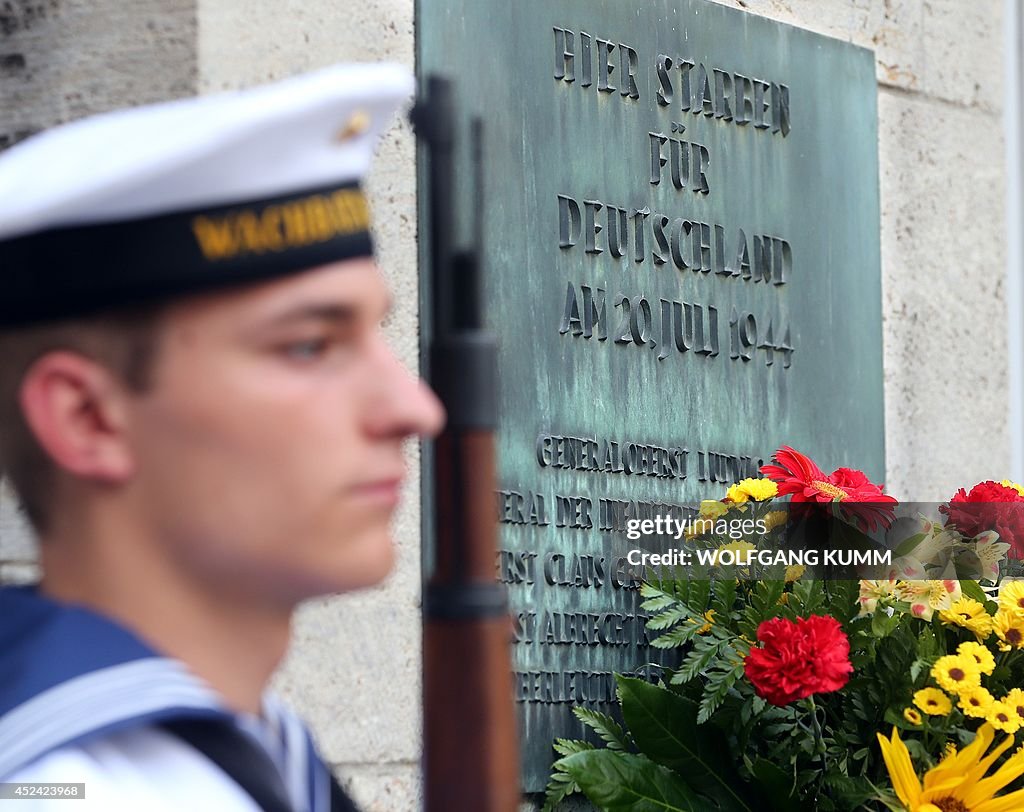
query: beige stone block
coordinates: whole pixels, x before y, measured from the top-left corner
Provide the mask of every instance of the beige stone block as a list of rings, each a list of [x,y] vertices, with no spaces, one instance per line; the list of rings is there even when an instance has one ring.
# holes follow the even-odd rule
[[[0,20],[0,111],[0,146],[32,132],[86,115],[116,108],[192,95],[196,84],[196,38],[194,0],[43,0],[31,3],[9,3]]]
[[[280,78],[338,62],[353,61],[399,61],[412,68],[414,57],[413,30],[414,0],[368,0],[357,5],[320,0],[286,0],[282,2],[267,0],[198,0],[200,88],[205,91],[230,88]]]
[[[990,112],[1000,112],[1003,107],[1004,77],[1003,17],[1004,5],[1000,0],[983,0],[965,3],[960,0],[930,0],[921,4],[924,9],[921,37],[925,57],[923,92],[940,99]]]
[[[292,649],[274,683],[282,696],[312,727],[320,750],[330,763],[378,765],[396,761],[418,761],[421,745],[420,690],[421,645],[419,611],[413,606],[400,606],[387,598],[385,590],[315,601],[305,606],[294,621]]]
[[[889,491],[900,497],[922,501],[948,499],[957,487],[988,478],[1002,479],[1009,472],[1008,396],[1005,284],[1004,147],[997,117],[887,90],[879,98],[880,126],[881,217],[888,479]]]
[[[876,75],[881,85],[922,93],[957,105],[978,107],[990,112],[1002,109],[1002,3],[998,0],[984,0],[968,3],[957,0],[720,0],[724,4],[875,50]]]
[[[5,480],[0,485],[0,562],[16,562],[23,563],[34,562],[37,556],[35,535],[26,518],[20,508],[15,494]]]
[[[343,764],[335,769],[342,784],[364,812],[415,812],[422,808],[422,786],[418,764],[390,764],[377,767]]]

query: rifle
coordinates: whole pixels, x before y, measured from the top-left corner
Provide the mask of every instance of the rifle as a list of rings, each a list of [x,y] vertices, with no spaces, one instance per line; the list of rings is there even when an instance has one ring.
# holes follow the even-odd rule
[[[416,104],[411,117],[417,134],[426,146],[430,208],[429,241],[432,302],[429,380],[448,411],[447,427],[434,443],[434,570],[424,589],[424,747],[426,812],[515,812],[519,802],[518,750],[510,658],[511,626],[504,589],[495,579],[497,553],[495,433],[497,422],[496,339],[483,325],[480,276],[482,227],[482,126],[477,119],[472,124],[475,219],[474,239],[469,249],[454,250],[455,199],[454,152],[456,130],[451,81],[431,75],[426,82],[427,96]]]

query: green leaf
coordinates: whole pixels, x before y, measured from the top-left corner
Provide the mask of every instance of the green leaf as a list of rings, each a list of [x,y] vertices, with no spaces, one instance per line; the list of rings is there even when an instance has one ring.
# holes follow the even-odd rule
[[[750,593],[749,604],[743,615],[744,620],[740,627],[743,633],[752,638],[756,635],[757,628],[762,622],[778,615],[782,612],[779,600],[785,589],[784,581],[771,580],[758,582]]]
[[[578,719],[597,733],[607,744],[610,749],[617,750],[630,750],[625,731],[611,716],[583,707],[573,707],[573,713]]]
[[[981,603],[990,614],[995,614],[998,608],[997,604],[991,600],[985,592],[977,582],[973,580],[961,580],[960,585],[964,596],[971,598]]]
[[[742,662],[728,669],[715,669],[708,674],[708,682],[703,696],[700,702],[697,718],[697,724],[704,724],[710,717],[722,704],[729,691],[744,672],[744,667]]]
[[[656,648],[666,649],[679,647],[688,643],[696,636],[701,626],[697,624],[686,624],[686,625],[675,628],[656,637],[651,639],[651,645]]]
[[[692,617],[692,614],[686,606],[673,602],[673,606],[662,612],[650,618],[645,622],[648,629],[657,630],[663,630],[675,625],[681,621]]]
[[[894,552],[894,557],[901,557],[906,556],[918,546],[925,537],[926,533],[918,533],[903,540],[896,548]]]
[[[699,798],[680,777],[663,767],[642,756],[606,750],[596,750],[570,756],[562,761],[563,768],[592,802],[606,812],[707,812],[711,808],[706,800]]]
[[[641,596],[645,599],[641,604],[641,608],[650,612],[656,612],[673,605],[677,604],[679,601],[677,597],[669,593],[662,587],[660,582],[642,582],[640,589]]]
[[[686,602],[687,606],[697,615],[703,615],[707,608],[711,591],[711,582],[707,580],[695,580],[689,582],[688,596]]]
[[[553,745],[553,749],[562,756],[572,755],[578,752],[595,749],[595,746],[590,742],[579,740],[573,740],[558,738]]]
[[[624,719],[638,748],[656,762],[673,770],[698,791],[717,799],[723,810],[754,811],[743,796],[742,783],[738,781],[732,761],[718,731],[713,728],[698,728],[696,720],[697,710],[695,703],[676,693],[641,680],[617,675]]]
[[[723,579],[715,582],[714,587],[714,594],[711,600],[711,606],[722,620],[726,620],[730,617],[736,601],[737,583],[734,579]]]
[[[759,798],[764,801],[769,812],[798,812],[802,808],[799,799],[793,797],[794,787],[792,777],[789,773],[773,762],[760,758],[751,764],[750,770],[756,782]]]
[[[545,802],[541,812],[552,812],[567,797],[580,791],[580,787],[572,777],[561,769],[561,761],[556,761],[545,792]]]
[[[718,641],[710,642],[702,639],[696,642],[694,647],[686,656],[677,672],[673,677],[673,681],[688,682],[706,669],[719,653],[722,643]]]
[[[891,617],[882,611],[877,611],[872,615],[871,624],[872,634],[877,637],[885,637],[895,630],[901,620],[901,615],[894,613]]]

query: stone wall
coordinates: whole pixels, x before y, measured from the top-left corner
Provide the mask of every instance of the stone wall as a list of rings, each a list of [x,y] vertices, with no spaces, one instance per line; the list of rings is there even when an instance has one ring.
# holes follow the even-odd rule
[[[1001,3],[996,0],[728,0],[726,4],[875,49],[879,97],[888,488],[897,495],[918,500],[946,499],[955,485],[1008,474],[1004,187]],[[412,67],[414,58],[414,0],[372,0],[348,4],[330,0],[121,0],[0,1],[0,142],[89,112],[193,93],[245,86],[344,60],[392,59]],[[368,810],[412,810],[419,807],[420,573],[418,483],[413,477],[396,528],[400,565],[384,586],[363,594],[314,602],[298,615],[293,646],[277,686],[314,725],[322,748]],[[412,367],[417,360],[417,293],[414,159],[409,129],[403,123],[383,143],[370,187],[377,219],[381,263],[395,290],[397,307],[388,330],[402,358]],[[0,494],[0,578],[32,578],[32,544],[7,494]]]

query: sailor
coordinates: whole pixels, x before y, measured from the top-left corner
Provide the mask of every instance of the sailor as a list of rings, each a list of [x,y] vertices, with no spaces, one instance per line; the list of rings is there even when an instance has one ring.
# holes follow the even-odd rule
[[[380,136],[413,87],[407,71],[391,65],[338,66],[264,87],[105,114],[55,128],[0,154],[0,462],[39,538],[42,579],[37,586],[0,588],[0,782],[83,784],[84,799],[69,807],[63,795],[37,796],[17,809],[323,812],[354,809],[319,756],[305,727],[265,687],[288,645],[289,621],[301,600],[378,584],[394,563],[389,525],[403,486],[403,440],[437,434],[445,416],[432,392],[398,363],[380,331],[390,303],[387,285],[373,258],[369,214],[361,184]]]

